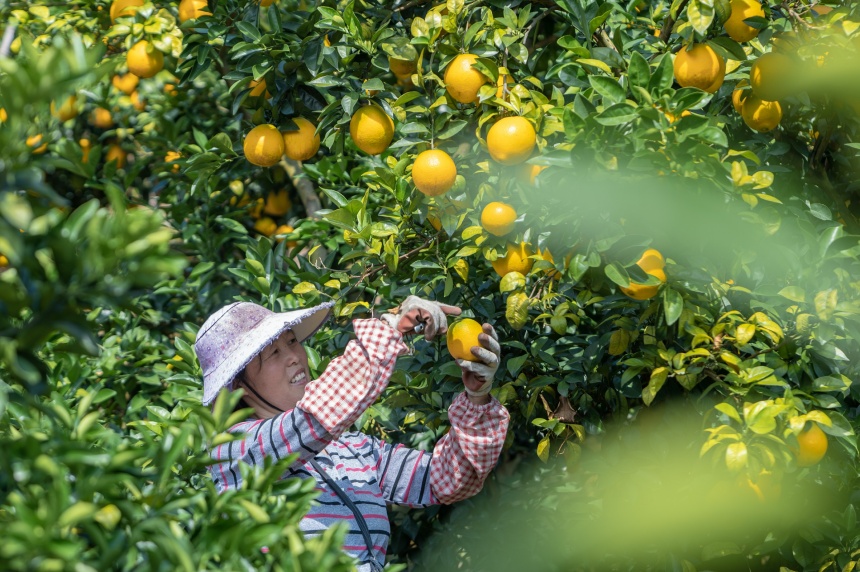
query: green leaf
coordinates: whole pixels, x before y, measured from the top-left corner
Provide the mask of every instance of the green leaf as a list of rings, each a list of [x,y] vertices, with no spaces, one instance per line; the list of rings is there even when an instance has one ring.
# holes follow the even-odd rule
[[[687,10],[687,14],[688,20],[695,30],[700,34],[705,35],[707,31],[714,19],[715,11],[713,4],[713,0],[691,0],[688,5]]]
[[[541,461],[547,462],[549,456],[550,440],[548,436],[545,436],[539,443],[537,447],[537,454]]]
[[[628,66],[628,75],[631,87],[632,86],[647,88],[650,78],[650,69],[647,61],[639,52],[634,51],[630,59]]]
[[[740,415],[737,409],[728,403],[720,403],[715,406],[715,409],[726,415],[730,418],[738,423],[742,423]]]
[[[728,444],[725,457],[727,467],[733,471],[739,471],[746,467],[748,460],[747,448],[745,443],[740,442]]]
[[[743,346],[749,343],[749,342],[754,336],[756,329],[755,325],[745,323],[738,326],[736,330],[736,342],[738,346]]]
[[[787,286],[781,290],[778,294],[783,297],[794,302],[801,303],[805,302],[805,296],[806,298],[805,290],[799,287],[795,286]]]
[[[650,405],[653,401],[657,394],[664,384],[668,375],[668,369],[665,367],[658,367],[652,371],[648,386],[642,390],[642,398],[646,405]]]
[[[626,90],[613,78],[605,76],[589,76],[589,81],[594,90],[602,96],[610,103],[619,103],[625,100],[626,94]]]
[[[604,110],[594,117],[595,121],[606,126],[614,126],[626,124],[636,119],[638,115],[636,108],[629,104],[625,103],[618,103]]]
[[[613,262],[606,265],[604,269],[606,276],[616,284],[626,288],[630,286],[630,281],[629,276],[625,268],[619,262]]]
[[[684,308],[684,302],[680,293],[671,287],[665,287],[663,291],[663,302],[666,324],[671,325],[675,323],[680,317]]]

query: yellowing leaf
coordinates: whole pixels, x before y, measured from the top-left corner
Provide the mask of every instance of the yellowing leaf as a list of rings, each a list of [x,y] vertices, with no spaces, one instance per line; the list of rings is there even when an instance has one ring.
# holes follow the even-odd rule
[[[318,291],[315,285],[309,282],[303,281],[296,285],[293,289],[293,293],[298,294],[305,294]]]
[[[726,450],[726,464],[729,469],[733,471],[738,471],[744,468],[747,464],[748,458],[746,445],[741,442],[729,444]]]
[[[642,398],[646,405],[650,405],[653,401],[661,387],[664,385],[668,375],[668,369],[665,367],[660,367],[653,370],[651,374],[649,383],[647,387],[642,390]]]
[[[825,321],[829,319],[837,304],[838,294],[836,289],[829,289],[817,293],[814,300],[815,308],[817,314],[820,319]]]
[[[546,462],[549,456],[549,451],[550,441],[549,437],[544,437],[539,443],[537,447],[537,454],[541,461]]]
[[[749,342],[753,337],[757,328],[751,324],[742,324],[737,327],[736,332],[736,342],[738,346],[743,346],[749,343]]]
[[[610,337],[609,347],[608,351],[610,355],[617,356],[623,354],[626,350],[630,341],[630,334],[625,330],[616,330]]]

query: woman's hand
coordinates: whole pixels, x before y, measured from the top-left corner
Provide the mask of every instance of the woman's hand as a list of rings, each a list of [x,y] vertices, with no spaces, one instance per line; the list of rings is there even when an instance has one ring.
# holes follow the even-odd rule
[[[399,307],[389,314],[383,314],[380,318],[397,330],[404,334],[409,333],[422,333],[427,340],[432,340],[438,335],[443,335],[447,333],[447,315],[457,316],[461,314],[461,308],[423,299],[416,296],[408,296]]]
[[[462,371],[462,378],[467,395],[472,402],[478,404],[486,404],[489,400],[489,393],[492,388],[493,379],[501,361],[501,352],[497,334],[492,325],[485,322],[482,326],[484,332],[478,336],[478,340],[481,345],[471,347],[471,353],[481,361],[471,361],[460,359],[456,360]]]

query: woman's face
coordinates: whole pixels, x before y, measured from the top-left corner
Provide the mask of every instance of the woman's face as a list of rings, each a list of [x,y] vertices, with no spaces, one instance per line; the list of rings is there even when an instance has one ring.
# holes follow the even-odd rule
[[[288,330],[261,352],[260,359],[255,359],[245,368],[245,381],[252,386],[255,391],[272,404],[284,411],[294,408],[304,394],[306,384],[310,381],[310,375],[306,350],[297,340],[293,332]],[[259,417],[271,417],[279,413],[266,406],[250,391],[245,389],[245,398],[257,411]]]

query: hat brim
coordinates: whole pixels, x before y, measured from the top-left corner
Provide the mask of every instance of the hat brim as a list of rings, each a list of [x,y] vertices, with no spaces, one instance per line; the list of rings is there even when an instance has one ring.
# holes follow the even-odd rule
[[[211,372],[209,380],[204,380],[204,387],[211,390],[203,394],[202,405],[209,405],[221,390],[229,384],[260,352],[271,344],[287,330],[292,330],[300,343],[311,337],[320,329],[330,315],[333,302],[327,302],[311,308],[272,314],[264,319],[245,335],[246,339],[240,354],[226,359]]]

